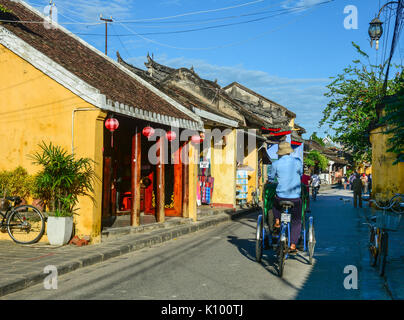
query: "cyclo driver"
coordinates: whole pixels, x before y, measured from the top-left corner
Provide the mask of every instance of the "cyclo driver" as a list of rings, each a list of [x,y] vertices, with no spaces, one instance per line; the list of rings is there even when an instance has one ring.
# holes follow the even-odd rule
[[[282,209],[279,203],[281,201],[291,201],[294,205],[291,211],[291,240],[290,253],[297,253],[296,245],[299,239],[301,232],[301,214],[302,210],[301,189],[301,177],[303,173],[303,165],[301,160],[290,155],[293,151],[293,150],[288,142],[281,142],[279,145],[278,152],[279,160],[273,163],[269,178],[273,180],[277,177],[278,184],[276,189],[276,193],[273,210],[275,221],[274,227],[280,229],[280,218]]]

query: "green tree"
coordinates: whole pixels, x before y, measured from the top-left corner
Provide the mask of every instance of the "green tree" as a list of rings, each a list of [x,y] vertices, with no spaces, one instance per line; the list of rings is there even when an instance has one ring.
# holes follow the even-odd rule
[[[311,150],[304,158],[304,163],[307,167],[311,167],[316,169],[320,169],[322,171],[326,169],[328,165],[328,159],[322,154],[319,151],[315,150]]]
[[[310,137],[311,140],[315,141],[320,144],[320,145],[325,146],[325,144],[321,138],[317,136],[317,134],[318,133],[314,132],[313,133]]]
[[[368,60],[366,64],[360,60],[354,60],[352,64],[345,68],[342,73],[330,79],[335,79],[327,86],[328,92],[324,94],[331,99],[323,112],[323,117],[319,124],[321,126],[326,123],[335,131],[335,135],[332,137],[333,141],[342,143],[345,147],[351,151],[355,162],[366,161],[371,161],[371,144],[369,139],[370,131],[370,125],[377,120],[376,106],[381,102],[384,96],[383,93],[384,73],[385,65],[376,66],[371,64],[368,55],[360,49],[358,45],[352,43],[359,55]],[[392,79],[388,80],[386,94],[391,95],[397,92],[399,85],[400,73],[397,73]]]

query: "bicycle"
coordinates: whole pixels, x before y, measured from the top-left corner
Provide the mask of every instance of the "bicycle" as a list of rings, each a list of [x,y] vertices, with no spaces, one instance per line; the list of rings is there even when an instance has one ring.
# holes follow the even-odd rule
[[[312,190],[312,198],[315,202],[316,201],[318,192],[320,188],[320,186],[316,186],[316,187],[311,186]]]
[[[312,265],[313,263],[314,250],[315,248],[316,242],[314,226],[314,219],[312,215],[312,213],[307,213],[307,200],[303,201],[302,208],[302,226],[301,239],[299,239],[303,241],[303,249],[304,251],[308,251],[309,259],[309,264]],[[306,221],[306,217],[307,219],[308,217],[307,222]]]
[[[368,223],[370,230],[369,248],[370,260],[370,265],[373,267],[379,266],[379,276],[384,276],[388,252],[388,231],[397,231],[401,219],[401,215],[404,214],[404,194],[395,194],[386,206],[381,206],[374,200],[370,200],[370,202],[374,203],[378,208],[384,210],[381,212],[374,216],[370,217],[372,223]],[[391,210],[393,212],[388,212],[387,210]]]
[[[38,209],[31,205],[19,205],[22,201],[20,197],[16,196],[17,197],[5,197],[6,200],[14,203],[10,207],[9,206],[4,214],[1,210],[0,213],[2,220],[0,226],[1,232],[7,232],[13,241],[20,244],[30,244],[38,242],[43,235],[45,228],[45,219],[42,213]]]

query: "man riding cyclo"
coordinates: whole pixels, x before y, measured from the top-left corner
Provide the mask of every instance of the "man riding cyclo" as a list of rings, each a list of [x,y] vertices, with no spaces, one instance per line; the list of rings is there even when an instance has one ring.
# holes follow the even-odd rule
[[[301,177],[303,173],[303,165],[301,160],[290,155],[294,151],[288,142],[280,142],[278,151],[279,160],[273,163],[268,182],[264,187],[263,197],[265,222],[270,230],[275,233],[279,232],[281,211],[280,201],[291,201],[294,205],[291,211],[292,218],[291,221],[291,239],[290,253],[297,253],[296,246],[299,240],[301,232],[302,214],[306,208],[308,195],[307,186],[301,182]],[[275,223],[272,222],[275,218]]]

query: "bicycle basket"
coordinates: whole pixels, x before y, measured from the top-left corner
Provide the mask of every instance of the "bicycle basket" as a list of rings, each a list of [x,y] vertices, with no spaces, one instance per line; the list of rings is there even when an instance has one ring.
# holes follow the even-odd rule
[[[379,211],[378,213],[377,211],[376,222],[376,227],[392,231],[396,231],[398,229],[400,222],[401,218],[401,214],[393,212],[387,211]]]

